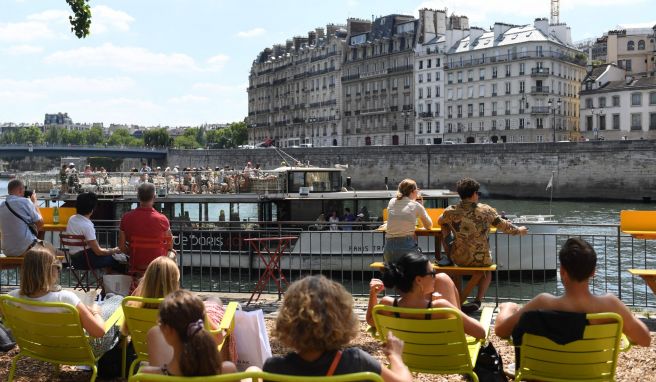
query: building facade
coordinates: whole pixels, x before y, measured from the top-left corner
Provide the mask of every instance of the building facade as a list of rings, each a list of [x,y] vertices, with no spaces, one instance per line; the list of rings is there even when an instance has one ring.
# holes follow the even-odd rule
[[[656,76],[638,77],[626,76],[625,70],[613,64],[608,64],[595,67],[590,70],[583,83],[583,88],[580,93],[581,101],[581,109],[580,118],[581,134],[587,139],[610,139],[614,140],[629,139],[656,139]]]
[[[652,28],[630,28],[610,31],[603,36],[597,39],[591,50],[593,61],[600,61],[606,63],[614,63],[620,68],[625,69],[627,74],[635,76],[642,75],[653,75],[656,68],[656,45],[655,41],[656,33],[656,25]]]
[[[248,96],[249,100],[249,114],[247,118],[247,124],[249,132],[249,142],[254,145],[264,142],[271,142],[280,147],[317,146],[335,146],[342,145],[341,97],[341,86],[340,75],[346,31],[344,26],[329,24],[326,29],[320,28],[308,33],[307,37],[295,37],[284,45],[276,45],[261,52],[253,64],[249,78]]]
[[[472,28],[469,35],[456,43],[447,53],[446,72],[447,82],[445,86],[446,108],[444,140],[463,143],[512,142],[542,142],[574,139],[578,137],[580,84],[585,76],[586,57],[572,45],[570,28],[565,24],[549,24],[548,19],[536,19],[534,25],[520,26],[498,23],[489,31]]]

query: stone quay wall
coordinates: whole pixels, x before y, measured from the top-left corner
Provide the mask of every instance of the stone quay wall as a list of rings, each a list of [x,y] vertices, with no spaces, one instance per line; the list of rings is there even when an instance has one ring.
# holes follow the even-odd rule
[[[385,178],[390,189],[396,188],[399,181],[407,177],[417,180],[421,188],[446,188],[454,190],[456,181],[466,175],[479,181],[487,197],[549,198],[550,194],[546,187],[553,173],[553,197],[557,199],[642,200],[656,201],[656,140],[633,140],[629,141],[611,141],[508,144],[482,144],[344,147],[285,149],[287,153],[302,162],[321,167],[332,167],[336,164],[349,165],[343,177],[350,176],[355,190],[385,189]],[[186,167],[210,166],[214,167],[227,165],[241,170],[248,161],[261,164],[262,169],[272,169],[280,166],[283,159],[274,148],[260,149],[202,150],[169,150],[168,165]]]

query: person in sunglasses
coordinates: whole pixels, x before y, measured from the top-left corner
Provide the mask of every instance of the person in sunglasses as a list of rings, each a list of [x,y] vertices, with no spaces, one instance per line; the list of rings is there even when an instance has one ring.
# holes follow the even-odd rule
[[[528,229],[523,226],[519,227],[514,225],[509,221],[502,218],[493,207],[479,202],[480,194],[479,190],[480,185],[476,180],[469,178],[463,178],[456,183],[456,188],[461,200],[458,204],[447,207],[438,220],[447,244],[446,249],[449,263],[440,262],[440,265],[448,265],[452,262],[459,266],[482,267],[493,265],[488,239],[489,230],[492,225],[504,233],[512,235],[527,235]],[[491,272],[486,272],[485,276],[479,283],[476,297],[473,302],[463,305],[463,311],[469,313],[477,311],[480,307],[481,301],[490,285],[492,278]]]
[[[451,290],[443,293],[435,292],[436,280],[437,275],[432,264],[426,256],[420,253],[408,252],[395,263],[385,263],[382,280],[373,278],[370,283],[370,296],[365,319],[370,326],[375,327],[372,311],[374,306],[378,304],[408,308],[452,308],[459,311],[459,300],[457,291],[451,281]],[[465,333],[477,338],[486,338],[485,330],[482,324],[473,318],[461,313]],[[400,297],[385,296],[379,302],[377,295],[386,288],[396,288]],[[424,319],[441,318],[436,314],[425,317],[421,315],[416,319]]]

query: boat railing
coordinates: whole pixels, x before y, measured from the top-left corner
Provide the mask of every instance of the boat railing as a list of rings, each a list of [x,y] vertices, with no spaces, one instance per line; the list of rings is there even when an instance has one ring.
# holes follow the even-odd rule
[[[283,173],[254,170],[245,171],[231,170],[172,170],[168,169],[145,172],[121,172],[91,171],[71,172],[62,174],[54,172],[41,173],[33,172],[19,173],[18,178],[24,181],[27,190],[33,190],[41,194],[47,194],[52,197],[89,192],[94,192],[100,196],[117,197],[135,195],[140,184],[148,182],[155,185],[159,197],[171,194],[232,194],[253,193],[257,194],[282,193],[286,191],[286,180]]]
[[[264,271],[264,265],[245,239],[255,237],[298,236],[285,251],[280,262],[287,280],[296,280],[308,274],[322,273],[343,284],[355,295],[368,295],[370,279],[381,275],[368,267],[371,262],[383,260],[384,233],[375,230],[378,222],[255,222],[187,222],[171,223],[184,286],[197,291],[218,292],[252,292],[257,281]],[[566,240],[572,237],[579,237],[589,242],[597,252],[597,270],[589,285],[596,294],[613,293],[629,306],[656,308],[656,298],[642,279],[634,277],[627,270],[633,268],[653,268],[656,263],[656,241],[636,239],[621,232],[617,224],[595,225],[569,223],[529,225],[528,236],[520,237],[498,233],[490,235],[491,250],[498,267],[493,284],[486,297],[492,301],[525,301],[543,292],[559,295],[564,291],[560,282],[558,252]],[[117,246],[119,221],[96,221],[97,239],[102,247]],[[419,243],[424,253],[433,259],[435,250],[433,237],[420,237]],[[2,285],[18,285],[18,275],[12,270],[2,272]],[[45,239],[59,246],[58,233],[47,232]],[[61,285],[72,286],[70,276],[64,271]],[[267,286],[269,292],[275,292],[275,283]]]

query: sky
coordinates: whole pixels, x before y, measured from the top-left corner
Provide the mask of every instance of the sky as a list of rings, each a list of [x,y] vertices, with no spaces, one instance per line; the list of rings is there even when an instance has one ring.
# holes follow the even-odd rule
[[[369,19],[387,14],[400,13],[417,16],[420,8],[447,9],[449,14],[467,15],[471,25],[488,28],[497,21],[515,24],[529,24],[537,17],[549,17],[550,0],[339,0],[310,2],[295,0],[90,0],[92,11],[91,34],[85,39],[77,39],[70,31],[68,17],[71,12],[65,0],[0,0],[0,122],[43,123],[45,113],[67,112],[74,122],[87,123],[99,122],[158,126],[194,126],[206,123],[229,123],[243,120],[248,111],[247,88],[251,63],[262,49],[330,23],[344,24],[349,17]],[[595,37],[619,25],[652,27],[656,22],[656,0],[561,0],[560,20],[571,26],[574,41]]]

